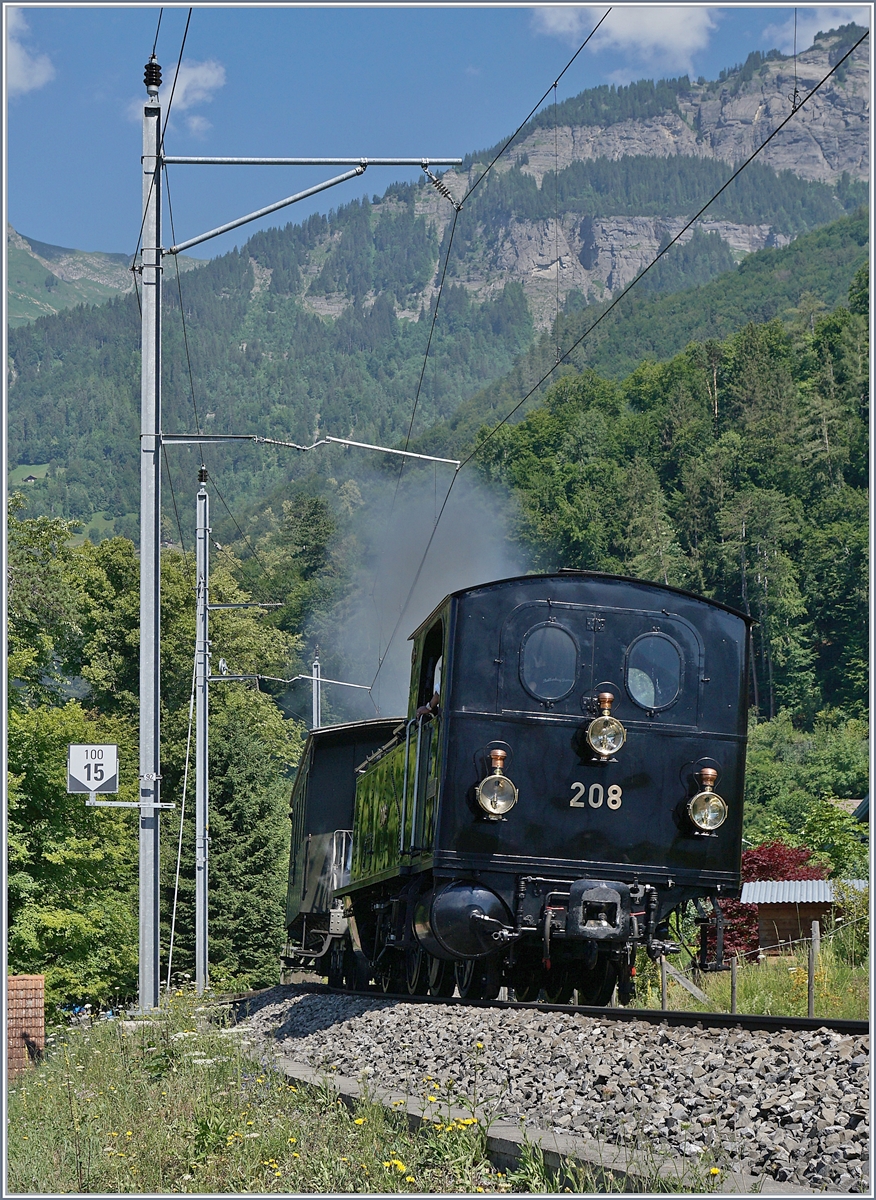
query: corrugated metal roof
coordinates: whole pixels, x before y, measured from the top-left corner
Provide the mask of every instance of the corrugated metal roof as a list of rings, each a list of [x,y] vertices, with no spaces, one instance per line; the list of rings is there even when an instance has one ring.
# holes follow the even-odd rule
[[[829,903],[833,901],[833,882],[828,880],[814,880],[788,881],[755,881],[744,883],[742,889],[741,902],[748,904],[798,904]],[[850,880],[850,886],[863,891],[868,885],[868,880]]]

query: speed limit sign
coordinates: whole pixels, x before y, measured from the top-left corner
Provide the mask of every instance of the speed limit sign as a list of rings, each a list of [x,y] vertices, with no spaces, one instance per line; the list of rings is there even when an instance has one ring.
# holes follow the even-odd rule
[[[67,793],[118,793],[118,745],[72,745],[68,746],[68,768]]]

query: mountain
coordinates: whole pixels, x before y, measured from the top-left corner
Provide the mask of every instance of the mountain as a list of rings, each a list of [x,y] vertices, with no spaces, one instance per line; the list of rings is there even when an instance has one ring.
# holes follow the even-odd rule
[[[12,327],[20,326],[41,316],[54,314],[78,304],[102,304],[112,297],[131,292],[133,288],[130,257],[123,254],[81,251],[48,244],[23,236],[8,224],[7,229],[7,259],[8,267],[7,308],[8,324]],[[181,271],[202,265],[201,260],[183,257],[179,259]]]
[[[558,107],[568,153],[546,174],[539,142],[554,130],[552,106],[539,113],[464,205],[458,217],[427,368],[422,370],[454,209],[428,182],[393,185],[381,196],[254,235],[241,249],[209,262],[182,283],[189,347],[184,346],[177,289],[164,289],[164,427],[168,432],[253,433],[307,444],[324,432],[383,444],[472,421],[479,410],[464,407],[495,384],[511,392],[531,374],[527,353],[550,356],[551,327],[565,338],[581,313],[592,313],[630,282],[728,176],[727,156],[745,151],[752,121],[766,132],[788,110],[784,87],[791,63],[775,54],[753,57],[714,84],[678,80],[590,90]],[[611,317],[587,346],[607,374],[627,372],[643,355],[671,355],[680,348],[666,322],[696,337],[703,317],[684,295],[716,280],[709,311],[721,314],[720,336],[730,336],[758,305],[784,318],[808,290],[822,305],[836,304],[866,251],[860,237],[844,256],[826,262],[821,250],[806,251],[805,237],[838,221],[865,201],[867,96],[858,53],[787,126],[800,143],[800,173],[783,168],[793,157],[751,164],[619,309],[625,342],[609,333]],[[29,484],[30,512],[52,511],[82,518],[93,536],[136,533],[139,339],[136,299],[128,293],[95,308],[80,307],[43,317],[9,333],[9,461]],[[247,502],[288,486],[304,469],[285,451],[220,446],[208,452],[229,503]],[[856,31],[847,27],[822,36],[797,62],[802,83],[835,62]],[[478,178],[489,154],[470,155],[463,171],[445,173],[442,184],[459,200]],[[748,268],[797,248],[787,268]],[[34,262],[61,264],[41,246],[27,241]],[[190,470],[196,452],[176,450],[173,461]],[[811,177],[815,142],[822,146],[820,178]],[[660,292],[677,296],[676,309],[659,308]],[[691,136],[670,137],[680,118]]]

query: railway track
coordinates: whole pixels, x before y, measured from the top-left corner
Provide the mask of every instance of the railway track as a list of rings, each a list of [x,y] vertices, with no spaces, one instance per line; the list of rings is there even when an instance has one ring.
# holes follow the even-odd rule
[[[627,1022],[643,1021],[655,1025],[667,1024],[674,1026],[713,1028],[740,1028],[762,1031],[805,1031],[826,1028],[832,1031],[852,1035],[866,1035],[869,1031],[869,1022],[861,1020],[799,1017],[758,1014],[736,1014],[673,1010],[622,1008],[609,1008],[541,1003],[522,1003],[515,1001],[478,1001],[456,998],[447,999],[368,991],[355,992],[325,987],[326,993],[340,995],[354,995],[364,998],[378,997],[409,1002],[486,1008],[534,1010],[539,1012],[576,1013],[604,1020]]]
[[[622,1022],[645,1022],[649,1024],[717,1029],[740,1028],[755,1031],[791,1032],[824,1029],[852,1036],[863,1036],[869,1033],[869,1021],[840,1018],[810,1017],[763,1014],[737,1014],[683,1010],[667,1010],[624,1008],[609,1008],[541,1003],[524,1003],[506,1000],[473,1000],[458,998],[441,998],[371,990],[353,991],[341,988],[331,988],[324,984],[307,982],[297,985],[315,993],[367,999],[384,999],[419,1004],[560,1013],[565,1014],[575,1013],[603,1020]],[[275,989],[262,989],[254,992],[217,998],[217,1004],[242,1005]]]

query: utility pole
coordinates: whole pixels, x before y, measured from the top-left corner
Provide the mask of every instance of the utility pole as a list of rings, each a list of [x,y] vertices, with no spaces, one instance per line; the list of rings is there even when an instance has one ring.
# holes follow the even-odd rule
[[[144,81],[148,98],[144,106],[142,154],[143,216],[141,251],[141,374],[140,643],[139,816],[139,1010],[144,1013],[158,1006],[160,953],[159,926],[159,810],[176,806],[160,803],[160,479],[162,445],[214,441],[209,435],[163,436],[161,414],[161,288],[163,259],[351,179],[362,176],[369,166],[420,166],[437,187],[439,183],[427,168],[431,165],[459,165],[460,159],[419,157],[415,158],[194,158],[163,155],[160,100],[161,69],[153,53],[145,68]],[[348,166],[346,172],[167,249],[162,246],[161,213],[161,171],[167,163],[209,165]],[[207,769],[199,770],[198,812],[196,882],[196,898],[203,898],[196,936],[197,975],[200,987],[207,982],[206,894],[208,829],[206,799]],[[204,569],[198,604],[203,599],[203,629],[199,625],[201,682],[198,692],[198,760],[206,768],[209,665],[206,544],[207,502],[203,481],[198,503],[204,495]],[[412,458],[429,458],[404,451],[368,446]],[[320,439],[355,446],[348,438]],[[271,442],[256,435],[246,435],[247,440]],[[314,719],[319,720],[319,694]]]
[[[207,470],[202,466],[199,471],[199,490],[197,495],[196,552],[196,659],[195,676],[196,698],[196,783],[195,809],[196,825],[195,848],[195,912],[196,934],[195,944],[196,992],[201,996],[208,985],[208,924],[207,911],[209,826],[208,819],[208,699],[210,650],[208,621],[209,617],[209,499],[206,489]]]
[[[140,457],[141,510],[140,525],[140,619],[139,838],[139,1008],[142,1013],[158,1006],[159,997],[159,886],[160,712],[160,461],[161,364],[161,109],[158,97],[162,72],[153,55],[146,67],[144,80],[149,98],[144,106],[142,173],[143,215],[141,265],[141,422]]]
[[[319,651],[317,646],[312,667],[313,674],[312,679],[312,728],[317,729],[321,727],[321,685]]]

